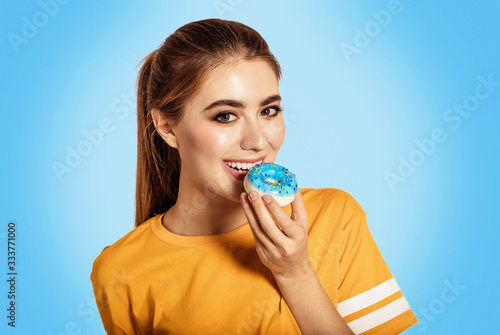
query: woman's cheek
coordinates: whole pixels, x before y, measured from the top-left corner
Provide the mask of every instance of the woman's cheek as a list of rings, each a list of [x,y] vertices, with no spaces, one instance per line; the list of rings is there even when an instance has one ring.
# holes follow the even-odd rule
[[[279,148],[283,144],[285,135],[285,129],[284,120],[280,117],[281,118],[275,121],[276,122],[271,122],[267,124],[265,128],[263,130],[264,135],[267,139],[270,144],[275,148]]]
[[[224,147],[228,147],[230,136],[230,134],[218,131],[212,128],[206,128],[202,129],[197,129],[193,137],[193,141],[196,142],[196,146],[201,152],[215,154],[219,152],[224,152]]]
[[[181,160],[186,163],[192,164],[197,161],[197,157],[201,157],[202,154],[206,153],[207,149],[211,146],[209,138],[210,138],[210,133],[207,129],[201,128],[191,127],[193,128],[185,128],[180,132],[178,137],[179,145],[179,153],[181,156]]]

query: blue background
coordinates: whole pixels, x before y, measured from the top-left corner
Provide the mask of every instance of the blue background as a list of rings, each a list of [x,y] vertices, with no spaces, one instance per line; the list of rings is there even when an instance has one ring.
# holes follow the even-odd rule
[[[280,87],[285,109],[286,139],[276,162],[289,168],[297,175],[300,187],[336,187],[351,193],[367,211],[370,230],[420,323],[405,334],[447,334],[490,333],[497,328],[499,291],[498,249],[499,225],[499,157],[500,85],[479,88],[482,99],[474,98],[481,79],[500,82],[500,5],[495,1],[459,1],[401,0],[395,8],[391,1],[328,2],[241,0],[119,2],[71,1],[55,6],[52,0],[16,2],[4,0],[1,5],[1,105],[0,266],[0,332],[11,334],[104,334],[95,304],[89,277],[93,261],[103,248],[133,229],[136,156],[135,86],[139,62],[179,26],[194,20],[213,17],[242,21],[261,33],[282,65],[284,76]],[[13,220],[17,225],[17,326],[14,330],[7,326],[7,223]],[[73,157],[64,173],[56,173],[55,164],[67,165],[68,154],[77,149],[85,154],[78,159]],[[454,105],[465,104],[472,110],[467,117],[447,113]],[[433,139],[435,129],[442,134]],[[422,150],[416,142],[427,144]]]

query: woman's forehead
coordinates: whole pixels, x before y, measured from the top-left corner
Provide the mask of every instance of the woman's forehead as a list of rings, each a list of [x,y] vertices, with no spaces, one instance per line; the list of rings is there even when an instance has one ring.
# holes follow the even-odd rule
[[[209,71],[204,77],[197,94],[195,94],[193,101],[206,104],[210,104],[214,101],[227,99],[250,103],[264,99],[270,96],[279,94],[279,82],[272,68],[264,61],[251,61],[242,60],[219,66]]]

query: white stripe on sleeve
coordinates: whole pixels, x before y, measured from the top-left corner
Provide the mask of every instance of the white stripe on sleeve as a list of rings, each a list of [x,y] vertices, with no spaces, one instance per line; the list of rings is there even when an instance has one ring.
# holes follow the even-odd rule
[[[381,308],[359,318],[353,321],[348,323],[348,325],[355,334],[360,334],[373,328],[381,324],[390,320],[411,308],[404,297],[398,299]]]
[[[338,304],[338,311],[341,316],[344,317],[354,313],[362,309],[372,305],[384,299],[400,290],[394,278],[392,278],[375,287],[339,303]]]

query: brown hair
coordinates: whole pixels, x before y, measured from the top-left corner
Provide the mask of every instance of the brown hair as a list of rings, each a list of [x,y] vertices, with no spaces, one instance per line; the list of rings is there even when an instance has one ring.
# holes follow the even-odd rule
[[[281,76],[281,68],[262,36],[255,30],[241,23],[218,19],[208,19],[190,23],[181,27],[168,37],[160,47],[141,61],[142,65],[139,73],[137,89],[138,137],[135,225],[138,226],[154,215],[168,211],[177,201],[181,161],[177,149],[169,146],[157,132],[151,113],[153,109],[159,111],[162,117],[175,124],[181,120],[184,107],[199,89],[207,72],[215,67],[237,60],[263,60],[269,64],[279,80]]]

